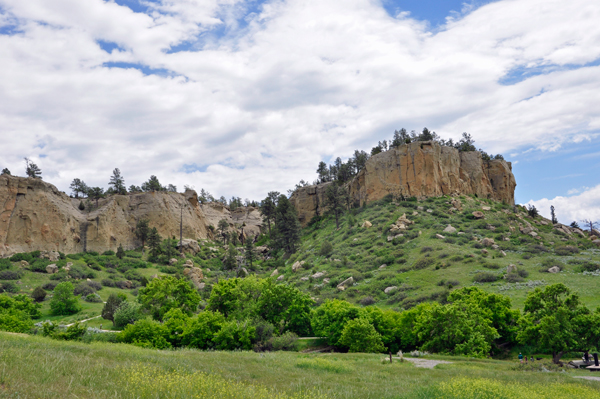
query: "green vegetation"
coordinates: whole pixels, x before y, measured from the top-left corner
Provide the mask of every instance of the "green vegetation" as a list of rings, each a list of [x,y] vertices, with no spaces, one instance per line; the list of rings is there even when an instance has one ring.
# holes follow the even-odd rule
[[[382,362],[382,355],[356,354],[332,354],[312,355],[289,352],[264,353],[185,350],[177,351],[156,351],[129,345],[51,340],[43,337],[21,336],[0,333],[0,376],[2,383],[0,396],[52,398],[74,397],[97,398],[145,398],[158,397],[181,398],[207,398],[346,399],[481,398],[522,398],[593,397],[600,388],[600,382],[581,380],[572,377],[589,375],[588,371],[546,372],[531,372],[516,366],[514,362],[458,357],[441,359],[453,362],[439,365],[432,369],[417,368],[409,362],[396,360],[391,364]],[[535,362],[536,366],[551,368],[547,362]]]

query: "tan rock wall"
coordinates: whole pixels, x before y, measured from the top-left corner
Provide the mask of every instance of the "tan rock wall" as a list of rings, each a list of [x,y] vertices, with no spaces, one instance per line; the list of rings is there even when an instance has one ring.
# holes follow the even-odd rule
[[[433,142],[417,142],[394,148],[371,157],[367,162],[364,169],[346,186],[352,198],[357,205],[378,200],[388,195],[423,198],[437,196],[458,194],[469,195],[476,195],[481,198],[489,198],[514,204],[514,192],[516,184],[510,163],[502,160],[483,161],[479,152],[460,152],[454,148],[442,146]],[[324,194],[327,186],[330,182],[315,186],[309,186],[296,190],[291,198],[297,210],[301,223],[305,225],[314,215],[323,212]]]

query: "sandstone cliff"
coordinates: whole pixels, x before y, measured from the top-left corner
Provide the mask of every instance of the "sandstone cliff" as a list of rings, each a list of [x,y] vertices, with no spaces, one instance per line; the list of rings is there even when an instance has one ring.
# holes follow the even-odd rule
[[[209,225],[218,223],[221,218],[228,219],[232,228],[246,224],[245,235],[255,235],[263,221],[257,220],[255,208],[243,208],[231,214],[226,208],[208,218],[204,211],[208,207],[198,203],[197,194],[192,190],[187,190],[184,194],[164,192],[152,192],[123,195],[114,195],[99,201],[98,208],[90,212],[80,211],[77,207],[79,200],[74,200],[43,180],[0,175],[0,257],[20,252],[29,252],[34,250],[57,251],[72,253],[90,250],[101,252],[111,249],[116,250],[120,244],[127,249],[140,246],[133,233],[138,220],[148,219],[151,227],[155,227],[164,238],[171,236],[179,237],[180,219],[183,214],[183,238],[197,240],[210,238]]]
[[[427,197],[447,195],[476,195],[481,198],[490,198],[514,205],[514,192],[516,185],[510,162],[502,160],[483,161],[480,152],[460,152],[454,148],[443,146],[434,142],[416,142],[390,149],[370,158],[363,169],[346,185],[354,203],[358,205],[378,200],[388,195],[423,198]],[[327,185],[332,183],[327,183],[314,186],[309,186],[296,190],[291,199],[297,210],[301,223],[307,224],[314,215],[323,211],[324,196]]]

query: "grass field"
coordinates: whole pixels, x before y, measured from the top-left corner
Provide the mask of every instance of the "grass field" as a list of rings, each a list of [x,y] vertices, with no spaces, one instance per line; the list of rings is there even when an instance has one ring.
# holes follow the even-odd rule
[[[194,350],[160,351],[119,344],[65,342],[24,335],[0,333],[0,398],[9,398],[282,398],[312,399],[333,398],[513,398],[599,397],[600,393],[600,382],[577,379],[573,376],[590,376],[588,371],[547,372],[514,371],[515,362],[445,357],[431,358],[448,360],[454,363],[437,365],[434,369],[418,368],[406,361],[383,364],[382,355],[366,354],[328,354],[310,355],[288,352],[261,353],[247,352],[203,352]]]

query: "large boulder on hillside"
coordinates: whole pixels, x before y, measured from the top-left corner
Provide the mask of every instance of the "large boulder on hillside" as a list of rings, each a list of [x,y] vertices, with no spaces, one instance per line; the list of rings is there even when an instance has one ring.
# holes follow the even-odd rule
[[[449,224],[443,231],[443,232],[448,233],[456,233],[457,231],[458,230]]]
[[[339,284],[338,283],[337,289],[341,291],[344,291],[346,288],[354,283],[354,281],[353,277],[350,277],[348,278]]]
[[[513,264],[509,264],[507,267],[507,274],[516,273],[517,271],[517,267]]]
[[[46,267],[47,274],[53,274],[58,272],[58,266],[55,264],[51,264]]]
[[[305,263],[305,261],[296,261],[292,266],[292,271],[295,272],[299,271]]]
[[[366,221],[366,219],[361,226],[363,228],[368,228],[372,227],[372,223],[370,221]]]
[[[394,292],[399,289],[398,288],[397,286],[392,286],[385,288],[384,291],[385,294],[389,294]]]
[[[40,254],[40,258],[44,259],[48,259],[50,261],[56,261],[60,260],[60,255],[58,252],[54,251],[41,251]]]
[[[491,247],[496,244],[495,243],[494,239],[485,237],[481,242],[481,244],[487,247]]]
[[[471,214],[477,219],[482,219],[486,216],[482,213],[484,212],[479,211],[475,211]]]
[[[183,252],[186,253],[190,254],[195,255],[199,252],[200,252],[200,247],[197,241],[192,239],[183,239],[181,243],[183,248]],[[179,248],[179,242],[177,247]]]
[[[558,266],[554,266],[548,269],[549,274],[550,273],[559,273],[561,271],[559,267]]]

